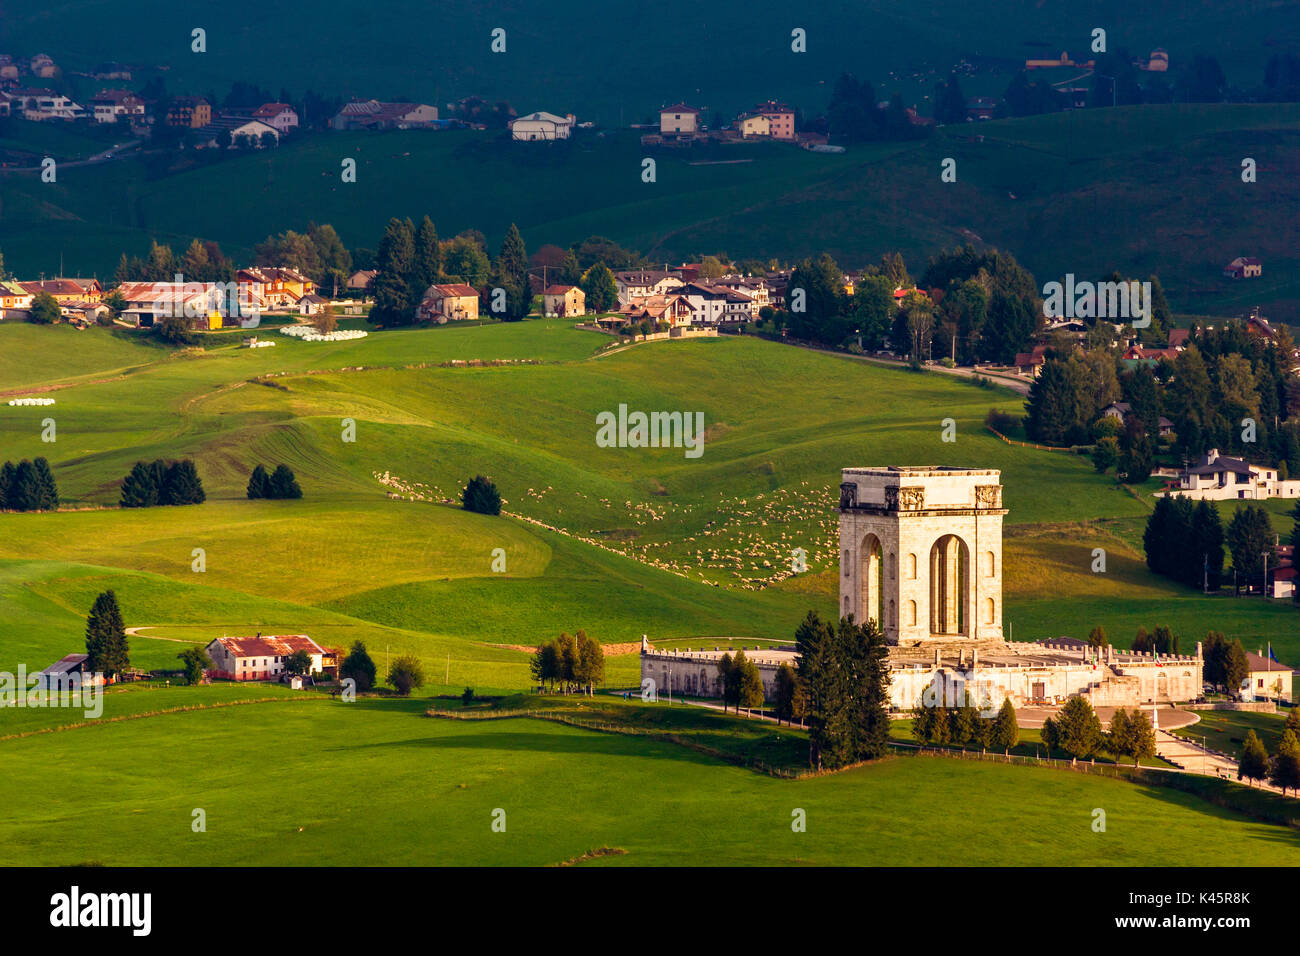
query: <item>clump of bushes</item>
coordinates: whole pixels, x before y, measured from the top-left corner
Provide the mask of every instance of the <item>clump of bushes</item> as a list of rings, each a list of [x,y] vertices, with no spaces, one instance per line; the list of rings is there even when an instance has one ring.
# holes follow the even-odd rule
[[[167,461],[158,459],[150,463],[138,461],[123,481],[119,503],[122,508],[152,507],[158,505],[183,505],[198,504],[205,501],[206,496],[193,460]]]
[[[302,491],[292,470],[283,464],[278,465],[272,473],[268,473],[264,465],[259,464],[253,469],[246,491],[248,499],[302,499]]]

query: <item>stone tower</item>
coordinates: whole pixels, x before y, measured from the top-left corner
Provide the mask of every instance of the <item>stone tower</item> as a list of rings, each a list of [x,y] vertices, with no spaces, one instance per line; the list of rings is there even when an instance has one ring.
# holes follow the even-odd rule
[[[875,619],[881,624],[889,644],[914,645],[929,642],[967,642],[1002,641],[1002,503],[999,471],[941,466],[900,467],[844,468],[840,490],[840,612],[861,621]]]

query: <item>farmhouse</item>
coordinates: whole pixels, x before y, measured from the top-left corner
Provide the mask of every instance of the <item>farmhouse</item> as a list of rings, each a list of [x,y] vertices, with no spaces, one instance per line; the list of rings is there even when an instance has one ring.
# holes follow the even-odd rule
[[[269,142],[278,142],[281,135],[277,129],[266,122],[244,116],[232,115],[223,115],[213,118],[211,122],[193,131],[190,135],[191,141],[200,146],[217,146],[221,144],[226,133],[229,137],[228,148],[261,148]]]
[[[285,659],[299,650],[306,650],[311,657],[311,673],[323,673],[327,652],[306,635],[263,636],[259,633],[254,637],[225,637],[213,640],[204,649],[215,665],[207,672],[214,678],[240,681],[277,679],[284,670]]]
[[[266,308],[274,309],[296,305],[301,298],[316,291],[315,282],[293,269],[282,267],[251,267],[237,271],[236,278],[241,298],[245,297],[262,302]]]
[[[737,127],[743,137],[747,138],[754,137],[771,137],[771,121],[767,116],[756,114],[740,116],[737,121]]]
[[[1002,639],[1002,488],[997,470],[950,467],[896,467],[844,468],[840,490],[840,614],[878,622],[889,646],[890,704],[897,711],[910,710],[925,700],[955,707],[968,692],[988,716],[1008,698],[1017,706],[1057,703],[1070,696],[1086,696],[1096,706],[1136,706],[1196,699],[1203,692],[1203,663],[1200,644],[1195,655],[1158,655],[1093,647],[1069,637],[1020,644]],[[667,693],[720,696],[716,669],[722,650],[656,651],[643,639],[640,675],[659,696]],[[795,650],[754,650],[746,654],[756,661],[768,695],[772,695],[777,668],[798,662]]]
[[[479,294],[472,286],[461,283],[454,284],[434,284],[427,289],[417,310],[417,318],[424,321],[433,321],[439,324],[445,324],[449,321],[476,320],[479,316]]]
[[[349,277],[346,287],[350,292],[359,292],[363,294],[369,294],[374,279],[377,274],[377,270],[358,270]]]
[[[561,116],[543,111],[538,111],[516,118],[509,123],[513,140],[523,141],[546,140],[562,140],[570,137],[575,118],[572,114]]]
[[[19,283],[11,281],[0,280],[0,310],[27,310],[32,307],[34,295],[28,291]]]
[[[551,285],[545,289],[543,294],[544,304],[544,314],[550,316],[567,316],[582,315],[586,314],[585,299],[585,294],[582,289],[577,286],[567,285]]]
[[[424,104],[401,102],[382,102],[374,99],[364,100],[354,99],[343,106],[330,122],[331,128],[338,130],[373,129],[401,129],[432,128],[438,121],[438,112],[435,107]]]
[[[1262,273],[1262,260],[1255,257],[1237,257],[1224,267],[1223,274],[1227,278],[1239,279],[1260,277]]]

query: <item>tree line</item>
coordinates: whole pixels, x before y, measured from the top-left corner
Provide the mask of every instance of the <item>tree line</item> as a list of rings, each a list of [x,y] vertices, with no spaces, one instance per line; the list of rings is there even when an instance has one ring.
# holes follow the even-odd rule
[[[762,315],[765,322],[795,338],[835,348],[848,344],[851,349],[880,350],[886,347],[919,363],[924,358],[950,359],[955,362],[990,361],[1009,363],[1039,328],[1042,302],[1034,277],[1009,254],[997,251],[982,252],[969,246],[932,256],[914,291],[897,302],[894,292],[913,283],[901,254],[888,253],[879,264],[867,266],[851,294],[845,291],[844,274],[834,259],[825,253],[797,263],[787,287],[785,309],[768,308]]]
[[[57,486],[47,459],[43,457],[38,457],[33,460],[23,459],[16,465],[7,459],[0,467],[0,510],[13,511],[50,511],[58,509],[59,501]]]
[[[251,499],[302,499],[302,491],[292,470],[285,464],[278,465],[272,473],[268,473],[264,465],[259,463],[253,470],[246,488],[246,498]]]
[[[1049,758],[1054,750],[1060,750],[1077,759],[1089,759],[1104,751],[1109,753],[1118,761],[1125,756],[1133,758],[1135,767],[1140,760],[1154,758],[1156,751],[1156,734],[1150,719],[1142,710],[1136,709],[1130,713],[1123,708],[1117,708],[1111,718],[1109,730],[1104,732],[1100,721],[1088,700],[1080,696],[1071,696],[1055,716],[1046,719],[1041,730],[1041,737]]]
[[[1287,791],[1300,792],[1300,710],[1293,708],[1287,719],[1276,753],[1270,757],[1266,747],[1253,729],[1248,731],[1239,754],[1237,779],[1244,779],[1249,783],[1265,780],[1282,790],[1284,795]]]
[[[1019,731],[1016,712],[1010,698],[1005,698],[995,717],[986,718],[981,715],[969,693],[965,693],[962,704],[955,708],[928,706],[923,701],[913,710],[912,733],[916,739],[929,744],[978,747],[982,749],[1003,750],[1006,754],[1019,743]]]
[[[1275,539],[1270,517],[1263,505],[1249,504],[1236,510],[1225,530],[1216,503],[1203,500],[1194,504],[1186,496],[1174,494],[1158,497],[1144,529],[1143,543],[1147,566],[1153,572],[1198,589],[1219,590],[1224,577],[1225,543],[1236,574],[1249,579],[1263,574],[1267,554],[1273,553]]]
[[[139,508],[144,507],[199,504],[205,501],[206,496],[193,459],[167,461],[158,459],[150,463],[138,461],[122,482],[119,504],[120,508]]]
[[[575,634],[561,633],[558,638],[538,645],[530,661],[530,672],[538,686],[545,686],[553,693],[558,685],[563,694],[581,693],[592,695],[596,686],[604,682],[605,672],[604,648],[581,629]]]

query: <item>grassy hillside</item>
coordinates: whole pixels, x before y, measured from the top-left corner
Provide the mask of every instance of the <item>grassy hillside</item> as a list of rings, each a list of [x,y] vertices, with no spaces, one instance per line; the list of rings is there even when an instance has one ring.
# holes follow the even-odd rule
[[[1158,0],[1137,5],[1108,0],[1084,8],[1057,0],[997,0],[975,5],[946,0],[923,6],[898,0],[878,0],[850,5],[809,5],[793,10],[773,3],[724,0],[705,9],[676,0],[648,9],[603,11],[579,0],[482,4],[461,0],[381,6],[374,17],[358,18],[339,0],[266,6],[244,0],[161,9],[136,2],[64,1],[8,11],[0,39],[17,53],[50,52],[68,71],[88,69],[107,59],[163,69],[169,87],[181,92],[226,91],[232,78],[259,83],[273,91],[314,89],[332,94],[416,99],[439,105],[469,93],[512,102],[521,113],[540,108],[607,122],[632,121],[680,97],[733,114],[768,96],[789,99],[810,112],[821,111],[835,76],[848,69],[872,79],[886,96],[897,89],[925,108],[934,83],[960,60],[988,56],[1014,64],[1028,57],[1086,52],[1093,27],[1107,28],[1109,45],[1143,56],[1158,45],[1168,49],[1174,67],[1201,52],[1214,52],[1234,83],[1259,83],[1265,51],[1300,40],[1285,4],[1232,0],[1185,2]],[[638,51],[672,51],[674,69],[652,74],[628,62],[630,37]],[[191,31],[198,26],[207,30],[207,52],[191,53]],[[807,53],[791,52],[791,30],[806,30]],[[506,30],[506,52],[490,52],[490,32]],[[284,37],[314,56],[284,56]],[[986,69],[989,81],[1000,93],[1007,79]],[[122,15],[137,25],[132,31],[119,30]]]
[[[643,151],[633,133],[586,134],[558,147],[509,143],[499,133],[427,131],[301,136],[271,153],[193,163],[159,176],[143,158],[64,170],[56,184],[41,184],[31,173],[6,176],[0,242],[8,267],[24,274],[57,272],[62,253],[67,273],[110,275],[120,252],[144,253],[151,236],[181,248],[195,235],[215,239],[241,260],[269,233],[306,226],[306,218],[334,224],[347,244],[374,248],[389,216],[432,216],[443,236],[471,227],[485,231],[494,247],[510,222],[518,222],[531,248],[603,233],[664,262],[722,250],[730,255],[791,258],[827,250],[847,266],[860,266],[898,248],[918,274],[929,255],[967,241],[1008,248],[1044,282],[1057,275],[1159,274],[1175,311],[1228,315],[1262,303],[1274,319],[1297,319],[1300,296],[1293,230],[1286,212],[1300,202],[1300,105],[1144,106],[1087,111],[943,128],[926,142],[855,147],[844,155],[821,155],[770,144],[740,144],[697,154],[659,155],[656,183],[641,182]],[[1244,283],[1221,278],[1222,264],[1243,253],[1265,259],[1264,277]],[[1258,183],[1240,182],[1240,161],[1247,155],[1258,161]],[[339,182],[341,158],[357,159],[358,182]],[[941,160],[957,160],[957,183],[939,181]],[[195,206],[193,195],[221,197]]]

